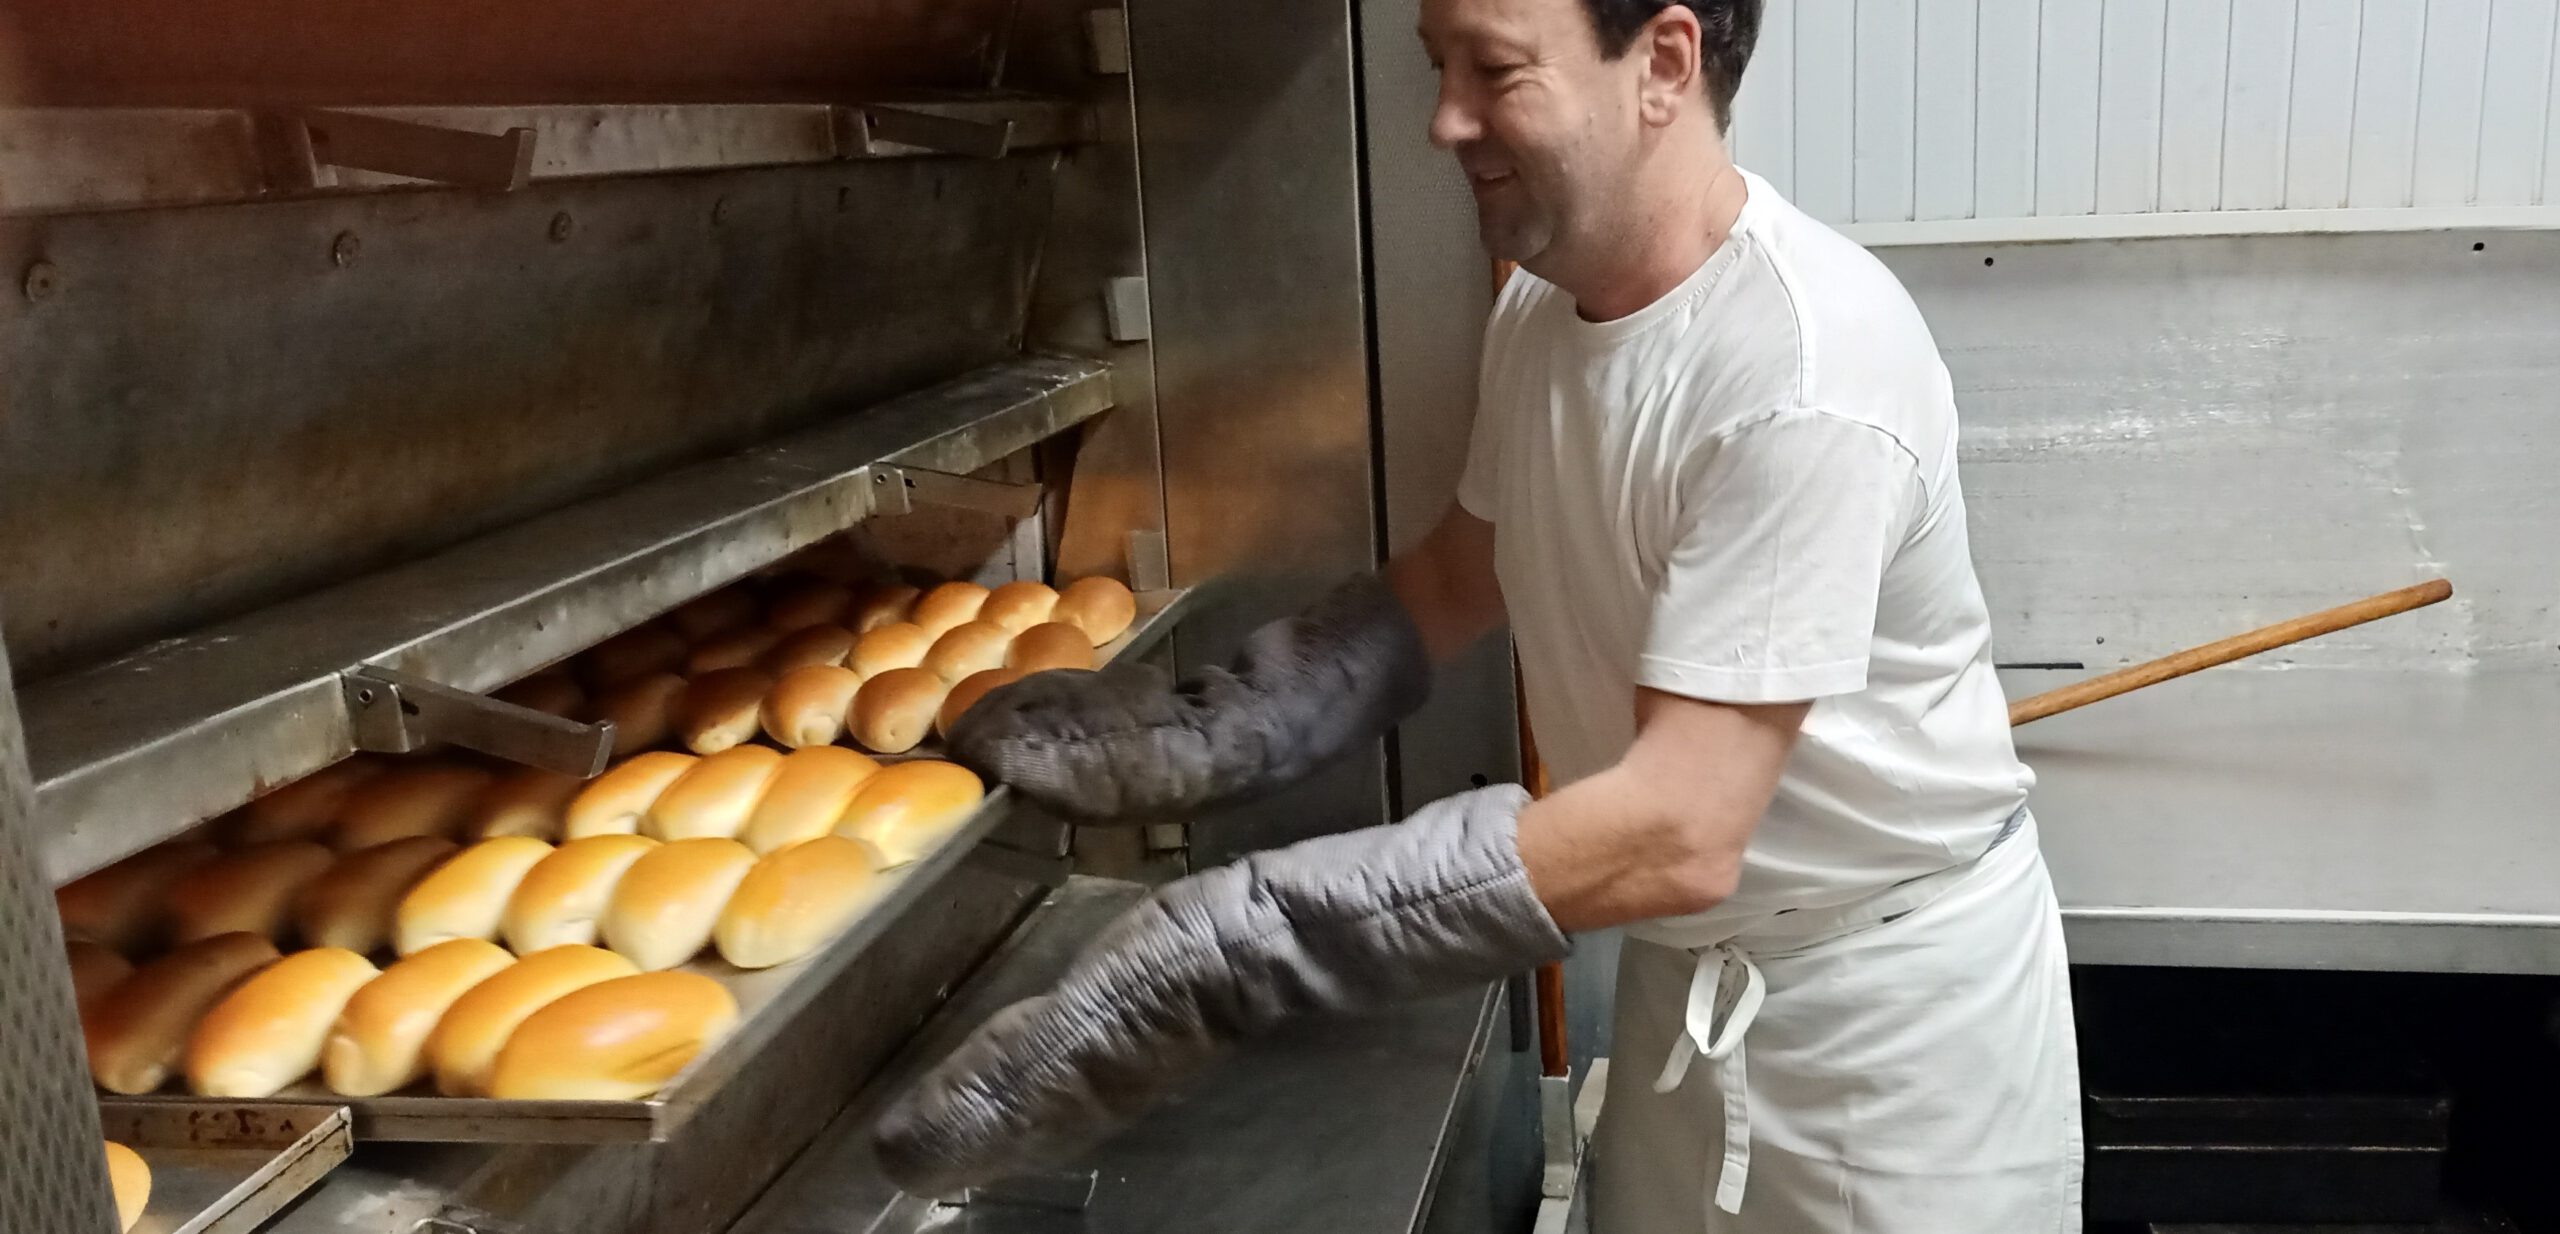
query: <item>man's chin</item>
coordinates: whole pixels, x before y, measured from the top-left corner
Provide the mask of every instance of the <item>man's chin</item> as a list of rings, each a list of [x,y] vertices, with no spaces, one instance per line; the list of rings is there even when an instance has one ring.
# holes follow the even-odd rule
[[[1496,259],[1525,264],[1545,251],[1552,239],[1552,230],[1539,223],[1520,219],[1488,209],[1479,202],[1479,238],[1486,251]]]

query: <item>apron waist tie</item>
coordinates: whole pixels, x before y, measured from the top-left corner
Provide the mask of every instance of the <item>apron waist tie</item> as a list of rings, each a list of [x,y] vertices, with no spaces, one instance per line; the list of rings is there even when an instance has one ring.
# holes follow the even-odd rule
[[[1666,1094],[1680,1086],[1693,1060],[1702,1056],[1717,1068],[1717,1080],[1723,1096],[1725,1155],[1715,1185],[1714,1204],[1726,1213],[1738,1213],[1748,1172],[1751,1141],[1749,1125],[1747,1081],[1743,1039],[1765,999],[1765,976],[1749,956],[1728,942],[1698,951],[1687,1000],[1684,1030],[1674,1043],[1653,1091]],[[1728,966],[1739,966],[1743,983],[1733,1004],[1718,1024],[1719,996]]]

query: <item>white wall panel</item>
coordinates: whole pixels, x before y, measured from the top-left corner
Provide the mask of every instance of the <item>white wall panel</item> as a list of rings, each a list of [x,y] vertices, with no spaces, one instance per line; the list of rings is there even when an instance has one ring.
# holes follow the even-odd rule
[[[2346,207],[2356,91],[2355,79],[2362,14],[2358,5],[2337,0],[2310,0],[2297,8],[2290,116],[2288,122],[2285,207],[2304,209],[2330,209]]]
[[[1854,109],[1853,207],[1856,218],[1906,220],[1915,216],[1914,177],[1916,30],[1916,0],[1858,0],[1856,11]]]
[[[2364,16],[2359,41],[2349,167],[2348,206],[2364,208],[2410,206],[2421,64],[2428,28],[2428,0],[2364,0]]]
[[[1794,73],[1796,81],[1795,202],[1821,219],[1846,221],[1854,218],[1855,0],[1797,0]]]
[[[2433,0],[2426,11],[2426,30],[2418,83],[2414,166],[2408,204],[2420,206],[2460,206],[2473,201],[2480,158],[2491,0]]]
[[[2163,50],[2156,209],[2174,211],[2212,210],[2220,204],[2229,57],[2233,17],[2231,0],[2167,0]]]
[[[2096,198],[2096,213],[2109,214],[2145,212],[2158,208],[2164,78],[2163,59],[2168,0],[2109,0],[2103,7],[2100,55]]]
[[[2297,19],[2296,0],[2234,0],[2227,67],[2220,209],[2274,209],[2284,204],[2293,72],[2293,50]]]
[[[1794,5],[1779,4],[1766,7],[1760,38],[1735,103],[1734,129],[1745,134],[1746,151],[1738,156],[1747,167],[1763,176],[1782,194],[1794,198],[1795,88]]]
[[[2042,8],[2037,101],[2036,213],[2044,216],[2095,213],[2102,7],[2087,0],[2047,0]]]
[[[1924,220],[1962,219],[1973,216],[1976,180],[1978,0],[1918,0],[1915,31],[1914,218]]]
[[[2035,0],[1981,0],[1978,7],[1976,76],[1979,83],[1975,146],[1976,200],[1974,217],[2009,218],[2036,214],[2037,93],[2038,89],[2041,5]]]
[[[2555,24],[2560,24],[2560,0],[2493,0],[2483,82],[2482,118],[2476,182],[2478,203],[2491,206],[2560,205],[2560,199],[2542,193],[2543,141],[2553,114],[2549,95],[2553,88]]]

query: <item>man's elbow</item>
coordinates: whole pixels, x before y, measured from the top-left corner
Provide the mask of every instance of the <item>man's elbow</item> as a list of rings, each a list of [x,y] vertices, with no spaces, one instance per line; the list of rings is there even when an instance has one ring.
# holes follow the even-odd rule
[[[1674,837],[1661,870],[1666,908],[1663,916],[1683,916],[1706,912],[1732,897],[1738,888],[1743,862],[1743,844],[1732,838],[1737,830],[1715,819],[1679,819],[1672,824]]]

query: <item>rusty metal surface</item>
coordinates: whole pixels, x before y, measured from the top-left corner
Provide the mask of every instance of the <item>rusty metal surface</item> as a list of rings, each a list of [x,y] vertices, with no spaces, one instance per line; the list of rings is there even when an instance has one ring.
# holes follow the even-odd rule
[[[425,193],[19,220],[0,228],[5,269],[51,266],[55,291],[0,300],[0,574],[11,581],[6,631],[20,674],[33,679],[440,547],[555,506],[1002,358],[1016,343],[1048,205],[1050,154],[996,161],[918,160],[548,185],[504,195]]]
[[[248,1234],[323,1179],[350,1154],[353,1142],[347,1111],[333,1104],[240,1106],[206,1099],[149,1106],[107,1101],[101,1115],[106,1137],[134,1149],[150,1170],[150,1197],[135,1230],[147,1234]]]

